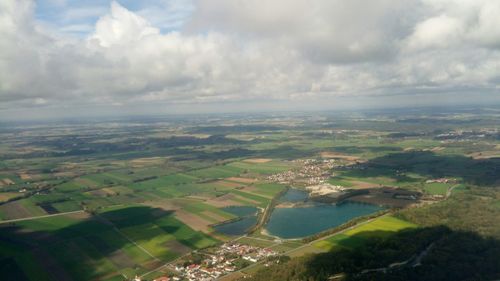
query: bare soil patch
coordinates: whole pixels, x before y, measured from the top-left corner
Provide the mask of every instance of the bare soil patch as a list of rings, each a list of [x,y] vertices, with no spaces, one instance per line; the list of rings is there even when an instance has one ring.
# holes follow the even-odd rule
[[[84,212],[80,212],[78,213],[74,213],[66,215],[64,215],[70,218],[77,219],[87,219],[91,218],[91,215],[88,213]]]
[[[253,183],[257,181],[257,179],[250,178],[236,177],[228,177],[230,178],[226,178],[226,180],[237,182],[244,183]]]
[[[219,222],[221,222],[227,220],[226,218],[216,213],[209,211],[203,211],[202,214],[203,214],[218,221]]]
[[[4,192],[0,193],[0,202],[8,201],[8,200],[22,195],[22,193],[10,192]]]
[[[176,240],[170,240],[165,243],[165,246],[172,251],[181,255],[185,254],[191,251],[191,250],[192,249]]]
[[[235,195],[229,193],[222,196],[210,199],[205,202],[206,203],[219,208],[224,207],[233,206],[237,206],[244,205],[241,203],[233,200],[235,197]]]
[[[0,208],[5,215],[5,219],[15,219],[29,217],[33,215],[23,206],[18,202],[11,202],[0,206]]]
[[[360,181],[349,181],[354,185],[352,187],[361,189],[368,188],[373,188],[380,187],[380,185],[378,184],[368,182]]]
[[[160,164],[165,160],[165,158],[159,157],[150,157],[148,158],[140,158],[134,159],[130,161],[129,162],[130,165],[136,167],[142,167],[151,165]]]
[[[174,211],[182,209],[180,208],[182,207],[178,205],[171,201],[167,200],[159,200],[155,201],[148,201],[142,204],[156,208],[160,208],[167,211]]]
[[[195,230],[206,232],[208,232],[209,228],[210,222],[200,217],[186,211],[182,210],[178,210],[175,212],[175,216],[182,222],[186,224]]]
[[[109,255],[108,258],[116,265],[120,268],[122,268],[133,267],[135,264],[135,262],[128,257],[120,248]]]
[[[326,152],[321,152],[320,155],[323,158],[343,159],[346,160],[351,161],[355,161],[360,159],[360,157],[348,155],[343,154],[334,152],[324,151]]]
[[[28,180],[32,179],[31,175],[30,175],[27,173],[20,173],[19,176],[22,180]]]
[[[4,185],[11,185],[15,184],[15,182],[8,178],[5,178],[0,181],[3,181]]]
[[[218,182],[217,180],[214,184],[221,186],[221,187],[234,188],[242,186],[242,184],[240,183],[228,181],[224,181],[220,180]]]
[[[264,158],[250,158],[252,159],[247,159],[243,160],[243,162],[252,163],[254,164],[265,163],[272,161],[272,159]]]

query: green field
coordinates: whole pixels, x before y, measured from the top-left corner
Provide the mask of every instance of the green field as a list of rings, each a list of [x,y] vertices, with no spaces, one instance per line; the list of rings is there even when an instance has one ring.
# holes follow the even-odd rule
[[[119,118],[107,121],[31,124],[0,124],[0,201],[13,200],[0,203],[0,220],[25,218],[29,220],[0,224],[0,271],[15,280],[75,280],[112,281],[147,272],[187,252],[215,245],[230,238],[214,231],[211,225],[236,218],[223,210],[229,206],[249,206],[264,209],[283,191],[290,186],[302,189],[309,185],[325,182],[350,188],[395,187],[422,193],[422,201],[434,201],[432,205],[404,210],[408,220],[422,226],[448,224],[454,226],[471,225],[468,230],[480,233],[490,233],[498,229],[494,223],[474,227],[498,209],[498,197],[495,192],[500,181],[498,152],[500,145],[498,138],[498,111],[460,111],[450,115],[419,112],[378,112],[294,114],[273,114],[164,117],[127,120]],[[303,247],[301,240],[280,243],[258,231],[240,241],[297,255],[321,252],[338,248],[355,248],[371,238],[390,235],[399,230],[417,226],[391,216],[386,216]],[[449,205],[469,207],[455,202],[472,194],[477,198],[474,204],[485,208],[469,208],[467,212]],[[32,219],[39,216],[69,212],[83,210],[84,214],[61,215],[44,219]],[[453,179],[453,184],[425,183],[438,178]],[[385,197],[373,204],[391,204],[393,198]],[[454,224],[443,218],[442,213],[455,219]],[[455,185],[452,196],[443,196]]]
[[[317,242],[313,243],[314,247],[324,250],[330,250],[339,247],[346,247],[351,248],[356,247],[362,244],[364,240],[376,237],[385,237],[390,233],[394,233],[403,229],[418,227],[414,224],[391,216],[383,216],[367,223],[360,225],[348,230]]]
[[[34,256],[43,256],[52,262],[57,269],[56,273],[67,274],[74,276],[75,280],[90,280],[115,277],[121,272],[134,273],[142,273],[150,269],[158,261],[169,261],[190,250],[203,248],[214,245],[218,241],[202,233],[193,230],[173,217],[171,213],[156,209],[139,206],[127,206],[129,207],[110,208],[100,211],[97,217],[60,216],[48,218],[23,221],[15,223],[15,227],[8,225],[1,225],[0,237],[2,241],[9,241],[9,243],[0,242],[0,256],[14,262],[16,266],[27,272],[48,271],[47,265]],[[35,278],[36,274],[29,280],[45,280]],[[58,280],[57,275],[51,277]]]
[[[424,189],[426,193],[433,195],[446,195],[446,194],[448,190],[452,185],[451,184],[443,183],[429,183],[424,185]]]

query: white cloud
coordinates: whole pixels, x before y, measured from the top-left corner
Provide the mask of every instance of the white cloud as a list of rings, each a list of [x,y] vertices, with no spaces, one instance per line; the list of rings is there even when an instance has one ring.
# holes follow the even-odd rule
[[[7,0],[0,3],[0,110],[14,107],[35,106],[70,107],[80,105],[155,105],[161,102],[195,104],[222,101],[236,101],[267,104],[272,101],[293,102],[313,101],[320,104],[335,97],[394,95],[409,96],[416,92],[437,94],[461,90],[496,94],[500,73],[500,37],[498,13],[500,2],[493,0],[462,1],[442,0],[428,1],[406,0],[343,1],[327,0],[305,1],[250,1],[216,0],[195,2],[196,9],[189,22],[178,31],[163,32],[144,17],[153,13],[145,8],[135,14],[114,1],[106,13],[99,18],[86,38],[75,38],[47,31],[40,22],[33,20],[34,3],[27,0]],[[171,8],[179,13],[179,22],[184,22],[189,8],[181,5]],[[84,24],[66,28],[83,32],[89,28]]]
[[[111,2],[111,13],[99,19],[96,24],[96,30],[90,40],[98,40],[100,45],[104,47],[108,47],[115,44],[125,45],[128,44],[145,39],[146,36],[159,35],[160,31],[156,28],[153,27],[143,18],[126,9],[116,2]]]

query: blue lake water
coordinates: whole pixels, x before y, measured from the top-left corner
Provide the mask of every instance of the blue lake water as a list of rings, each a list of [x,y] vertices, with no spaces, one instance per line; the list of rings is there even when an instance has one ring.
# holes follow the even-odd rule
[[[317,233],[337,226],[357,217],[367,215],[378,211],[385,208],[374,205],[347,202],[338,205],[309,202],[306,206],[302,206],[290,208],[275,208],[272,213],[268,222],[265,227],[269,234],[286,239],[303,237]],[[242,218],[239,220],[214,226],[215,230],[223,234],[236,236],[244,234],[257,223],[257,208],[249,206],[233,206],[221,209]],[[308,193],[297,189],[290,189],[278,200],[281,202],[299,202],[306,201],[308,197]]]
[[[282,195],[279,200],[281,202],[296,202],[305,201],[308,197],[308,193],[304,191],[296,189],[289,189],[286,193]]]
[[[335,227],[357,217],[367,215],[383,209],[384,208],[374,205],[354,203],[347,202],[339,205],[327,204],[323,204],[311,202],[311,204],[303,207],[285,208],[276,208],[271,215],[269,221],[265,227],[268,232],[272,235],[287,239],[304,237],[310,235]],[[306,200],[308,195],[307,192],[295,189],[291,189],[280,198],[280,202],[298,202]]]
[[[249,217],[245,217],[240,220],[228,223],[221,224],[214,226],[214,229],[219,232],[228,235],[232,235],[236,236],[245,234],[247,231],[257,223],[257,216],[247,216]]]
[[[257,213],[258,209],[256,207],[248,206],[231,206],[229,207],[222,208],[223,211],[233,214],[241,218],[240,220],[235,221],[221,224],[214,226],[214,229],[219,232],[228,235],[233,235],[235,236],[244,234],[252,227],[257,223]]]

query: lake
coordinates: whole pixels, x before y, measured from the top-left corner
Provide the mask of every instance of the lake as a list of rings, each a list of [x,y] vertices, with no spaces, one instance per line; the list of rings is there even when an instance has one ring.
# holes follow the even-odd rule
[[[248,206],[232,206],[228,207],[222,208],[224,211],[235,215],[241,218],[240,220],[230,222],[217,225],[213,227],[216,231],[228,235],[236,236],[245,234],[247,231],[257,223],[257,213],[258,209],[256,207]]]
[[[371,214],[385,208],[374,205],[347,202],[337,205],[314,203],[303,207],[285,208],[275,208],[265,228],[269,234],[287,239],[294,238],[299,238],[311,235],[340,225],[348,221],[357,217]],[[307,196],[306,192],[298,190],[290,189],[293,194],[285,194],[282,198],[293,198],[292,202],[303,201],[300,197],[300,193]]]
[[[337,205],[308,202],[307,205],[289,208],[275,208],[272,213],[268,222],[264,227],[269,234],[286,239],[305,237],[337,226],[357,217],[367,215],[378,211],[385,208],[374,205],[347,202]],[[242,218],[239,220],[217,225],[212,228],[219,232],[228,235],[236,236],[243,235],[257,223],[257,216],[258,208],[250,206],[230,206],[221,209]],[[304,191],[295,189],[290,189],[278,200],[283,203],[288,202],[296,203],[306,201],[308,197],[308,193]]]

